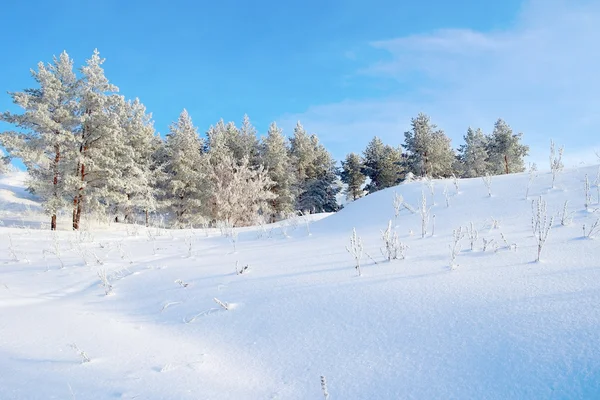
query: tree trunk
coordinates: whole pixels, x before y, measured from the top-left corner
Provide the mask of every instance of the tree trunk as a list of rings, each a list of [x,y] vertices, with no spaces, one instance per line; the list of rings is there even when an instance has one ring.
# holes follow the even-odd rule
[[[73,230],[76,230],[75,222],[76,220],[77,199],[77,197],[76,196],[73,200],[73,207],[72,220],[72,224]]]
[[[78,195],[74,201],[75,208],[74,212],[73,225],[73,230],[79,230],[82,208],[84,186],[83,185],[85,178],[85,164],[81,164],[81,170],[80,168],[81,178],[82,183],[78,191]]]
[[[145,211],[145,224],[147,228],[149,225],[149,213],[147,208]]]
[[[508,174],[509,174],[509,171],[508,158],[506,154],[504,155],[505,169],[505,173]]]
[[[58,197],[58,188],[57,190],[59,172],[58,165],[60,161],[61,157],[60,148],[58,144],[54,146],[55,151],[55,155],[53,169],[54,174],[53,179],[53,191],[54,197]],[[56,230],[56,214],[54,213],[51,218],[51,230]]]

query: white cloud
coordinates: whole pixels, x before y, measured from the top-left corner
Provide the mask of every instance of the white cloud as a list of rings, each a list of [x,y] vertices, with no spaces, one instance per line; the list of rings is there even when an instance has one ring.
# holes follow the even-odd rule
[[[576,161],[596,161],[593,149],[600,149],[600,52],[596,51],[600,38],[600,3],[588,1],[536,1],[527,2],[513,25],[504,31],[481,32],[465,29],[441,29],[435,32],[373,42],[369,46],[378,50],[383,59],[372,61],[368,67],[357,73],[365,79],[396,81],[398,89],[395,95],[384,98],[345,100],[335,104],[317,105],[300,114],[283,116],[284,123],[300,119],[308,129],[317,133],[326,144],[335,147],[334,153],[338,158],[350,151],[360,151],[375,134],[391,144],[403,142],[403,133],[409,126],[410,118],[423,110],[452,137],[455,147],[462,142],[462,136],[469,125],[481,127],[489,132],[498,116],[504,118],[514,129],[525,133],[524,141],[532,147],[531,159],[545,166],[550,138],[565,145],[565,154],[570,161],[569,153],[578,154]],[[408,81],[417,75],[418,81]]]

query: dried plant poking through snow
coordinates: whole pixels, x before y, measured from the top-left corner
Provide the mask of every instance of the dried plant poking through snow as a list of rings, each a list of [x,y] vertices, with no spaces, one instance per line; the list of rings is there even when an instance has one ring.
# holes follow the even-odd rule
[[[482,177],[482,179],[486,187],[488,192],[488,196],[490,197],[492,196],[491,187],[492,181],[492,177],[490,174],[486,174],[486,175]]]
[[[107,271],[103,268],[97,272],[97,274],[100,280],[101,285],[104,289],[105,293],[105,295],[107,295],[111,294],[113,288],[109,280],[109,277]]]
[[[394,220],[395,224],[396,224],[400,213],[403,208],[404,201],[403,196],[399,194],[396,192],[394,192],[393,206],[394,208]]]
[[[453,230],[453,245],[450,245],[451,254],[450,269],[455,270],[458,266],[456,259],[460,249],[459,245],[464,236],[464,233],[461,226],[457,229]]]
[[[90,362],[91,360],[86,353],[82,350],[74,343],[73,342],[70,346],[81,358],[81,362],[84,363]]]
[[[325,376],[321,376],[321,387],[323,395],[325,400],[327,400],[329,399],[329,395],[328,391],[327,384]]]
[[[216,303],[225,310],[229,310],[230,306],[229,304],[225,302],[225,303],[221,301],[215,297],[215,298],[212,299],[216,302],[214,303]]]
[[[381,250],[382,255],[389,261],[397,259],[405,259],[405,251],[407,247],[404,243],[400,242],[396,231],[392,229],[392,222],[390,219],[386,230],[381,232],[384,246]]]
[[[355,227],[353,231],[350,241],[350,245],[346,246],[346,250],[354,257],[355,263],[355,269],[357,270],[358,276],[361,276],[360,263],[362,256],[363,252],[363,248],[361,240],[357,235]]]
[[[550,147],[550,166],[552,174],[552,183],[551,188],[555,188],[555,183],[557,175],[563,170],[564,166],[562,162],[562,157],[564,149],[564,146],[561,146],[558,150],[558,155],[556,155],[555,144],[553,140],[551,140]]]
[[[460,193],[459,180],[457,176],[453,174],[452,177],[453,184],[455,188],[456,195],[458,195]]]
[[[469,226],[467,228],[467,236],[469,240],[470,246],[470,250],[472,251],[474,250],[474,246],[477,241],[479,237],[479,234],[477,230],[474,226],[474,222],[470,222]]]
[[[435,194],[434,183],[434,182],[432,178],[427,176],[427,177],[424,178],[424,182],[425,184],[429,189],[431,195],[433,198]]]
[[[425,194],[423,190],[422,192],[421,201],[421,205],[419,209],[419,212],[421,216],[421,220],[422,238],[426,237],[427,231],[427,227],[429,223],[430,217],[430,213],[431,207],[427,207],[427,199]]]
[[[585,177],[584,186],[584,191],[585,201],[584,206],[587,211],[591,205],[592,199],[591,200],[590,185],[588,176],[586,173]]]
[[[19,258],[16,253],[15,248],[13,243],[11,234],[10,233],[7,235],[9,240],[9,245],[8,249],[13,260],[13,261],[18,262],[19,260]]]
[[[565,200],[562,211],[560,214],[560,221],[562,226],[566,226],[570,224],[572,221],[572,217],[573,219],[574,212],[569,212],[568,209],[568,200]]]
[[[590,228],[586,230],[586,226],[584,223],[583,228],[583,233],[584,237],[590,238],[594,237],[594,235],[600,231],[600,218],[599,218],[592,224]]]
[[[554,217],[548,218],[546,201],[545,202],[540,195],[539,199],[532,201],[532,229],[537,245],[537,255],[536,262],[540,261],[541,254],[554,220]]]
[[[447,209],[448,208],[450,207],[450,198],[449,193],[448,186],[447,183],[444,187],[443,193],[445,200]]]
[[[533,181],[537,176],[537,166],[535,163],[531,163],[529,169],[529,177],[527,185],[525,197],[527,201],[529,198],[529,194],[531,185]]]

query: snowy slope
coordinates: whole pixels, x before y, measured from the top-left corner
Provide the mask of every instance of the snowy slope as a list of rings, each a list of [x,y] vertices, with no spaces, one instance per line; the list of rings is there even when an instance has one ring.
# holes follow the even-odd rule
[[[591,226],[600,215],[596,189],[592,182],[593,207],[584,210],[584,176],[596,180],[597,166],[562,172],[553,190],[550,175],[542,173],[531,184],[530,200],[542,194],[552,214],[560,212],[566,199],[574,220],[565,227],[556,220],[539,263],[535,263],[536,245],[531,232],[531,202],[525,199],[528,174],[493,177],[491,198],[481,179],[461,180],[458,194],[451,181],[434,181],[434,196],[421,181],[378,192],[351,204],[338,213],[308,224],[298,221],[240,231],[236,246],[216,230],[160,230],[114,225],[109,229],[80,233],[43,231],[4,224],[0,231],[0,399],[323,399],[319,377],[326,376],[330,399],[531,399],[600,398],[600,241],[583,237],[582,225]],[[435,234],[421,239],[420,216],[403,209],[395,224],[401,241],[407,244],[406,259],[386,262],[381,253],[380,232],[395,215],[392,204],[395,191],[417,209],[423,190],[435,216]],[[472,252],[467,239],[462,240],[455,270],[449,269],[452,231],[473,221],[480,237]],[[364,242],[362,277],[358,277],[346,249],[353,227]],[[3,183],[2,212],[28,199],[18,187]],[[107,271],[113,291],[106,297],[97,272]],[[83,364],[72,343],[92,360]],[[483,237],[498,244],[496,253],[493,243],[483,252]],[[227,311],[215,302],[214,297],[230,306]],[[236,276],[236,265],[249,271]],[[443,193],[447,184],[450,208]]]

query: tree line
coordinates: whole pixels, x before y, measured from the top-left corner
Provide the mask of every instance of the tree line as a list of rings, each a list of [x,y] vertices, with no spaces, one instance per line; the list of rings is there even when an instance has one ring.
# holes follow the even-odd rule
[[[73,230],[80,229],[82,216],[96,214],[120,221],[132,222],[142,217],[148,225],[153,214],[166,215],[173,226],[225,222],[233,226],[254,224],[260,219],[269,222],[284,218],[295,212],[331,212],[340,209],[336,198],[341,189],[338,177],[346,184],[349,198],[356,199],[365,194],[398,184],[411,175],[440,177],[454,175],[471,176],[522,171],[528,148],[520,143],[521,134],[515,135],[507,124],[499,119],[491,136],[470,129],[457,155],[450,145],[450,140],[423,113],[412,120],[412,130],[405,133],[405,151],[384,144],[375,136],[361,155],[349,154],[339,170],[334,159],[315,134],[308,134],[299,121],[288,139],[274,121],[260,139],[247,114],[240,125],[220,120],[202,136],[185,109],[171,125],[164,139],[154,129],[152,116],[138,99],[129,100],[118,93],[119,89],[106,78],[102,65],[104,61],[96,50],[83,66],[75,70],[73,61],[65,51],[48,64],[41,62],[32,74],[36,87],[10,93],[13,102],[22,109],[21,113],[3,112],[0,119],[19,129],[0,133],[0,144],[7,152],[4,163],[20,158],[28,171],[28,189],[40,198],[53,230],[57,229],[57,216],[66,212],[71,217]]]
[[[503,119],[498,119],[491,134],[484,134],[482,130],[469,127],[464,137],[464,143],[455,151],[451,145],[451,141],[442,130],[432,123],[426,114],[421,113],[411,120],[411,129],[404,133],[404,145],[396,147],[384,144],[378,136],[373,138],[361,155],[354,153],[348,154],[342,162],[341,179],[347,186],[347,196],[349,200],[355,200],[367,194],[399,184],[409,177],[433,177],[440,178],[452,176],[466,178],[524,172],[524,158],[528,155],[529,147],[521,143],[522,133],[515,134],[509,125]]]

